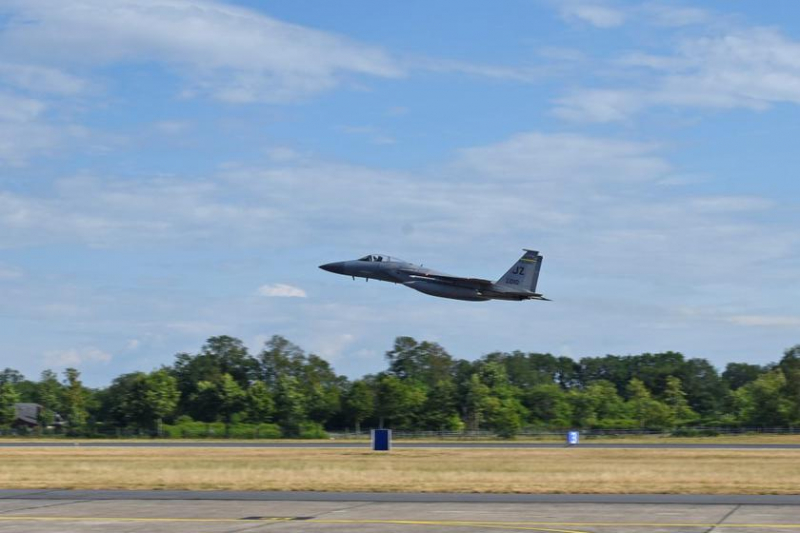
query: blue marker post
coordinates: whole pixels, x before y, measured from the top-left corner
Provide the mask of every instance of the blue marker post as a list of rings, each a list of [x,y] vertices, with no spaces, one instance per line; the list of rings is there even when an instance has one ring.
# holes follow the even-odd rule
[[[372,447],[373,451],[390,451],[391,447],[391,429],[374,429],[371,431],[372,443]]]
[[[574,446],[578,445],[579,441],[579,432],[577,431],[569,431],[567,434],[567,445],[570,446]]]

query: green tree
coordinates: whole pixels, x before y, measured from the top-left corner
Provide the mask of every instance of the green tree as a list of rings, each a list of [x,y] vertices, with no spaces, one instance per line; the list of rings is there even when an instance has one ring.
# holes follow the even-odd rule
[[[146,375],[142,372],[134,372],[121,375],[115,378],[110,386],[102,397],[102,416],[110,416],[120,428],[135,426],[141,428],[148,427],[149,419],[144,401],[144,396],[146,388]]]
[[[522,427],[525,416],[528,413],[519,400],[511,395],[490,395],[487,402],[486,416],[488,424],[497,435],[502,438],[512,438],[517,435]]]
[[[240,339],[223,335],[209,338],[201,350],[200,356],[210,359],[216,367],[220,376],[227,374],[234,380],[239,387],[244,388],[256,378],[258,363],[256,359],[249,355],[248,351]]]
[[[160,435],[163,419],[172,415],[175,411],[179,397],[176,378],[163,369],[146,374],[141,372],[128,373],[117,377],[101,397],[101,412],[113,418],[119,427],[133,427],[154,430]]]
[[[570,426],[580,428],[589,428],[597,425],[598,419],[594,397],[587,393],[586,391],[573,389],[567,392],[566,397],[569,403],[572,416],[572,422]]]
[[[568,394],[562,387],[554,383],[537,385],[533,387],[523,395],[523,403],[528,410],[533,421],[551,427],[565,428],[570,426],[573,414],[571,405],[569,401]]]
[[[476,371],[482,383],[486,384],[493,392],[501,388],[506,388],[510,386],[510,384],[507,372],[503,365],[494,361],[483,361],[478,364]]]
[[[627,390],[628,390],[629,399],[628,404],[631,416],[635,419],[640,427],[644,428],[667,427],[672,426],[673,422],[672,412],[669,407],[653,398],[650,392],[642,381],[634,377],[629,383]]]
[[[491,395],[491,391],[489,387],[482,382],[478,374],[472,374],[465,385],[464,402],[463,406],[468,429],[472,431],[476,431],[480,429],[481,425],[485,418],[485,414],[488,408]]]
[[[356,380],[351,384],[344,397],[344,405],[345,411],[354,424],[356,433],[361,431],[361,422],[373,415],[375,408],[375,392],[368,382],[364,380]]]
[[[426,396],[424,386],[418,383],[403,380],[393,375],[383,374],[377,379],[376,404],[376,413],[379,419],[379,427],[383,427],[387,421],[396,427],[405,428],[413,427],[413,423],[417,418],[419,409],[423,406]]]
[[[390,366],[388,373],[404,380],[412,380],[425,385],[428,389],[432,389],[440,382],[452,381],[454,360],[440,345],[426,341],[419,343],[411,337],[397,337],[392,350],[386,353],[386,358],[389,362]]]
[[[569,373],[562,361],[550,354],[532,353],[525,353],[517,351],[510,353],[494,352],[485,356],[484,360],[498,362],[504,366],[511,385],[525,390],[537,385],[557,382],[560,379],[569,379],[567,375]]]
[[[585,386],[600,380],[612,383],[615,387],[619,395],[625,394],[627,385],[632,376],[632,371],[630,361],[631,357],[624,357],[612,355],[607,355],[603,357],[585,357],[579,360],[579,371],[581,383]]]
[[[298,381],[305,401],[305,409],[308,418],[312,421],[323,424],[331,417],[341,409],[341,396],[343,386],[346,380],[337,376],[327,361],[313,354],[309,354],[304,359],[299,369]]]
[[[9,427],[16,420],[16,409],[15,404],[20,403],[20,396],[11,381],[0,383],[0,427]]]
[[[728,390],[717,370],[707,359],[693,358],[686,361],[673,375],[681,380],[681,385],[690,407],[701,417],[712,417],[718,415],[723,406]]]
[[[800,344],[786,350],[783,357],[777,367],[782,371],[785,378],[785,384],[783,387],[783,394],[791,404],[791,412],[788,416],[787,422],[791,425],[795,425],[800,424]]]
[[[44,428],[54,424],[56,420],[56,414],[62,411],[60,399],[62,395],[62,385],[60,384],[56,373],[49,369],[43,371],[37,386],[36,402],[40,404],[42,408],[39,414],[39,424]]]
[[[198,383],[198,397],[203,405],[207,406],[214,415],[214,419],[221,418],[225,425],[225,437],[230,437],[230,426],[232,422],[233,415],[241,411],[245,406],[245,393],[239,385],[230,374],[224,373],[217,379],[213,381],[202,381]]]
[[[143,401],[146,409],[148,418],[155,420],[156,429],[159,435],[162,433],[162,423],[164,418],[173,414],[177,406],[180,394],[177,385],[177,380],[165,370],[159,370],[150,373],[144,379]]]
[[[672,410],[672,418],[675,424],[679,426],[689,424],[698,420],[698,414],[689,406],[685,393],[682,388],[681,380],[674,376],[667,377],[667,383],[665,391],[663,395],[664,403]]]
[[[193,355],[186,353],[177,353],[175,362],[169,371],[176,379],[180,393],[179,408],[180,413],[188,414],[196,420],[208,420],[209,414],[203,411],[204,407],[196,401],[200,397],[198,387],[200,381],[218,383],[224,374],[229,374],[242,389],[246,389],[252,381],[258,378],[259,362],[250,355],[240,339],[224,335],[209,338],[201,349],[200,353]]]
[[[492,428],[499,437],[510,439],[517,435],[522,427],[525,410],[517,399],[513,398],[503,398],[493,397],[490,403],[488,420]]]
[[[341,396],[346,380],[335,373],[328,362],[313,354],[306,354],[302,349],[280,336],[273,336],[265,345],[258,358],[260,379],[271,389],[275,389],[279,380],[283,377],[291,377],[295,379],[304,403],[304,418],[322,425],[341,410]]]
[[[70,431],[74,433],[84,428],[88,419],[88,413],[87,406],[89,399],[89,392],[83,385],[80,379],[80,373],[77,369],[71,368],[67,368],[64,372],[65,382],[65,386],[62,391],[62,404],[65,411],[64,415]]]
[[[272,395],[266,385],[263,381],[255,381],[246,392],[246,405],[245,409],[249,422],[258,423],[270,422],[275,411],[275,404]]]
[[[441,380],[435,384],[433,388],[428,392],[422,411],[423,422],[425,429],[444,431],[458,431],[463,430],[464,424],[458,415],[457,400],[457,388],[453,382],[448,380]]]
[[[259,378],[271,389],[276,388],[279,378],[283,376],[293,376],[299,379],[305,358],[305,353],[301,348],[279,335],[274,335],[267,341],[258,357],[259,367]]]
[[[301,425],[306,421],[305,402],[297,378],[289,375],[282,375],[277,378],[275,394],[275,401],[277,421],[281,428],[284,436],[291,437],[296,437],[300,435]]]
[[[776,369],[760,376],[754,381],[734,391],[734,403],[740,421],[747,425],[762,427],[781,427],[789,424],[794,410],[793,402],[784,395],[784,389],[786,385],[786,377],[780,369]]]
[[[621,421],[626,415],[624,402],[617,392],[616,388],[611,382],[604,380],[598,380],[585,387],[584,394],[589,398],[596,417],[596,423],[608,426],[619,425],[617,421]]]
[[[476,374],[481,383],[488,387],[489,394],[485,400],[483,410],[486,422],[501,437],[510,438],[518,433],[528,412],[518,399],[519,391],[511,385],[505,366],[497,361],[485,360],[479,362],[476,369]]]
[[[5,384],[10,384],[15,386],[21,384],[25,379],[23,375],[18,371],[14,369],[8,368],[4,368],[0,373],[0,385]]]
[[[759,376],[768,371],[768,370],[759,365],[744,363],[733,363],[728,363],[721,377],[726,386],[734,391],[749,383],[755,381]]]

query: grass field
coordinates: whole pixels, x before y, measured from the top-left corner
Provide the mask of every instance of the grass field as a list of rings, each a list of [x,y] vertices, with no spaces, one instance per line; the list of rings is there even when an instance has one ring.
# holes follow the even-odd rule
[[[413,491],[539,493],[655,493],[786,494],[800,492],[800,450],[706,450],[513,449],[404,449],[385,453],[357,450],[321,449],[230,449],[208,448],[183,449],[77,448],[68,449],[20,448],[0,450],[0,488],[143,489],[379,491]]]

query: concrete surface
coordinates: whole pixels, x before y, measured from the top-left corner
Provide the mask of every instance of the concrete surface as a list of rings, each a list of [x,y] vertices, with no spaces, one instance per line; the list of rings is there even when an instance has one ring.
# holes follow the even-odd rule
[[[154,499],[153,491],[101,491],[94,494],[90,491],[30,491],[26,493],[0,491],[0,532],[29,533],[80,532],[219,533],[250,532],[333,533],[378,531],[382,533],[485,531],[541,531],[568,533],[685,533],[721,531],[733,533],[800,531],[800,498],[793,504],[771,504],[766,496],[748,503],[745,497],[725,503],[727,497],[708,497],[701,503],[692,503],[689,495],[682,503],[652,494],[650,503],[622,503],[636,500],[636,496],[618,496],[619,502],[592,503],[570,495],[550,495],[550,501],[536,500],[511,502],[489,501],[481,495],[466,501],[443,501],[442,495],[412,495],[414,501],[385,501],[358,494],[352,500],[328,499],[324,493],[240,493],[239,499],[219,499],[212,493],[162,493],[163,499]],[[92,499],[104,495],[106,499]]]

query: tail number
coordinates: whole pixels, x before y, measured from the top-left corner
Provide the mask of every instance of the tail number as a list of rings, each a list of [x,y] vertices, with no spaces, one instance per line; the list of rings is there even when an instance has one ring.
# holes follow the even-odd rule
[[[516,279],[510,278],[507,277],[505,281],[507,284],[514,285],[519,285],[520,283],[520,281]]]

